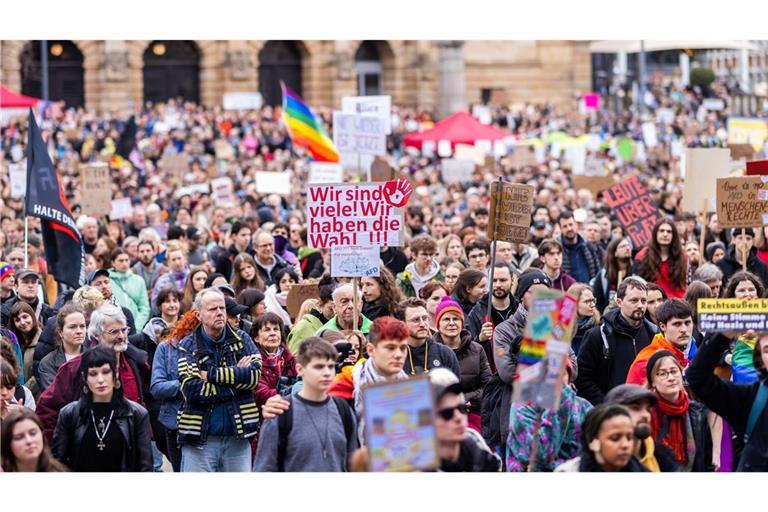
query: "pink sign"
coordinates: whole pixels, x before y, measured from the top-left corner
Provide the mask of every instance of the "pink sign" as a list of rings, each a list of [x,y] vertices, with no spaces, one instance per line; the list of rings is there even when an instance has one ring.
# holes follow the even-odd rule
[[[595,110],[599,109],[600,99],[600,95],[597,93],[588,93],[583,95],[583,99],[585,108],[591,110]]]

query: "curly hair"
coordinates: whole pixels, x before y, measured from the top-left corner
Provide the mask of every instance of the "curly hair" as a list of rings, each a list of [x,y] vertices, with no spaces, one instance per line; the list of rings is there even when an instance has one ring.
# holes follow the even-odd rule
[[[662,226],[667,225],[671,227],[672,235],[667,262],[669,269],[669,275],[670,279],[678,288],[685,289],[687,282],[687,265],[688,261],[681,242],[679,234],[673,222],[667,219],[662,219],[655,224],[653,228],[651,238],[648,245],[647,251],[639,265],[638,274],[646,280],[652,282],[658,280],[662,263],[661,248],[657,240],[657,234]]]
[[[765,291],[765,287],[759,278],[754,274],[748,271],[739,271],[732,275],[725,286],[725,290],[722,294],[723,298],[735,298],[735,292],[738,284],[744,281],[748,281],[752,282],[756,289],[758,297],[764,297]]]
[[[183,339],[192,332],[200,325],[200,321],[195,311],[191,310],[185,313],[175,324],[173,328],[160,340],[175,346]]]
[[[394,275],[385,267],[381,267],[379,277],[363,278],[366,279],[371,279],[375,281],[379,284],[381,294],[379,300],[384,305],[388,311],[393,312],[396,310],[398,304],[404,297],[399,287],[397,286]]]

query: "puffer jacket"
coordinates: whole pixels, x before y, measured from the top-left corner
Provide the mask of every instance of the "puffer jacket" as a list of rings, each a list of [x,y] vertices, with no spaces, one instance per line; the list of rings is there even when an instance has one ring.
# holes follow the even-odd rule
[[[121,472],[153,472],[150,425],[148,412],[144,407],[130,400],[122,399],[115,408],[115,423],[122,435],[124,444]],[[86,406],[85,397],[68,404],[61,410],[53,438],[52,452],[56,459],[73,469],[78,467],[81,446],[90,422],[90,417],[84,413]]]
[[[453,350],[459,362],[460,376],[460,383],[467,402],[469,403],[470,412],[480,413],[481,400],[484,386],[490,381],[492,374],[485,352],[478,342],[474,342],[468,330],[462,330],[461,335],[461,341],[459,347]],[[438,332],[433,338],[436,343],[444,344],[441,334]]]
[[[150,308],[148,295],[145,286],[144,280],[130,271],[126,272],[118,272],[113,269],[109,269],[111,283],[112,293],[115,299],[119,305],[128,309],[131,313],[134,319],[135,327],[137,331],[142,330],[150,317]]]
[[[224,404],[234,425],[237,437],[244,439],[256,435],[258,431],[259,413],[253,394],[261,375],[261,361],[254,361],[249,367],[238,367],[238,363],[244,356],[258,354],[258,350],[249,336],[243,331],[232,329],[227,323],[225,337],[220,346],[220,363],[215,366],[215,354],[208,350],[201,334],[202,326],[197,328],[179,343],[178,371],[181,390],[184,399],[179,417],[178,440],[180,444],[205,445],[211,416],[214,406]],[[207,371],[207,381],[202,381],[200,370]]]

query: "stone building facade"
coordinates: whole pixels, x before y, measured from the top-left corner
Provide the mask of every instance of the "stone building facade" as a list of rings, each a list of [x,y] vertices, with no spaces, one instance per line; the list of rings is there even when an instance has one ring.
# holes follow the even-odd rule
[[[148,100],[159,100],[178,94],[207,105],[221,104],[223,95],[230,92],[261,92],[268,104],[274,102],[280,78],[314,106],[338,107],[343,96],[361,94],[390,94],[395,104],[435,111],[441,110],[440,106],[488,102],[502,104],[524,101],[571,101],[576,93],[590,90],[591,64],[587,41],[361,41],[339,40],[283,41],[204,40],[200,41],[76,40],[47,42],[51,100],[68,98],[69,102],[102,112],[130,109]],[[0,40],[0,81],[13,90],[40,96],[40,42]]]

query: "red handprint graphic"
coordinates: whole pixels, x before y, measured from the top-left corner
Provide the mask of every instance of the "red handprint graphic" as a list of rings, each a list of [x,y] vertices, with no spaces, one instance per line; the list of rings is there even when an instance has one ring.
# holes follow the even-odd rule
[[[387,181],[384,185],[384,196],[386,201],[391,205],[398,208],[402,207],[407,203],[409,198],[413,191],[413,189],[409,181],[404,178],[400,178],[400,179]]]

